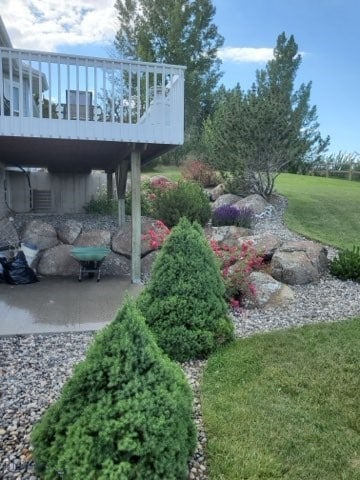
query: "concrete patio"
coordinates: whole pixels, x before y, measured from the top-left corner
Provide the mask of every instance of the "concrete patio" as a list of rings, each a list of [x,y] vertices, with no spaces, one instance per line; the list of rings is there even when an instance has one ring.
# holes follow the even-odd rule
[[[104,276],[98,284],[95,278],[85,278],[82,282],[78,282],[77,278],[40,278],[39,282],[26,285],[12,285],[0,283],[0,335],[86,331],[91,330],[98,330],[111,321],[127,294],[134,297],[144,288],[140,285],[132,284],[129,276],[117,277],[108,277]]]

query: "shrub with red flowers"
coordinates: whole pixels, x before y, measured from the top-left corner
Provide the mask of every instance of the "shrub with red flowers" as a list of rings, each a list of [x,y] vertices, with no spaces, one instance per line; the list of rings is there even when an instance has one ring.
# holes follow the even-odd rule
[[[256,296],[256,291],[254,285],[249,281],[249,276],[252,271],[257,269],[263,264],[263,257],[258,254],[251,241],[244,241],[241,245],[231,246],[224,244],[220,244],[213,239],[210,243],[212,249],[217,257],[220,261],[220,266],[226,289],[226,294],[230,304],[233,307],[239,307],[244,296]]]
[[[234,308],[241,306],[243,298],[247,296],[256,296],[255,286],[251,283],[249,277],[251,272],[260,268],[263,264],[263,257],[258,254],[251,241],[246,241],[239,245],[231,247],[225,244],[220,244],[215,240],[210,240],[210,246],[220,263],[220,268],[226,291],[226,296],[231,307]],[[148,239],[150,247],[159,250],[171,232],[162,221],[157,221],[154,229],[149,230],[144,237]]]
[[[141,237],[145,240],[148,240],[150,247],[154,249],[159,249],[162,245],[170,233],[170,231],[166,225],[160,220],[157,220],[154,225],[154,229],[149,229],[146,234]]]

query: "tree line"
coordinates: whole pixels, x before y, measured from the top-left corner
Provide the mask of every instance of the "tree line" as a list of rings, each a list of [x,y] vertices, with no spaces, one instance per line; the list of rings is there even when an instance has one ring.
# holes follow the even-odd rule
[[[324,138],[320,135],[316,107],[310,103],[311,83],[302,84],[295,90],[295,80],[302,59],[293,35],[288,36],[283,32],[278,36],[272,58],[263,69],[257,71],[253,85],[246,91],[238,84],[230,90],[219,84],[222,76],[220,59],[217,54],[225,41],[214,22],[215,8],[210,0],[115,0],[119,28],[114,43],[118,54],[123,58],[146,61],[183,65],[187,67],[185,78],[185,145],[169,154],[167,160],[179,162],[190,152],[194,153],[205,162],[213,166],[229,179],[229,188],[235,193],[258,193],[266,198],[272,193],[276,177],[283,171],[302,172],[322,157],[330,142],[329,137]]]

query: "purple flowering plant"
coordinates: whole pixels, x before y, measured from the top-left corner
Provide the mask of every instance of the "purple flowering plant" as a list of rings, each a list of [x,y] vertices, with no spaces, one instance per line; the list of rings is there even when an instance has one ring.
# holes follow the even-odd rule
[[[250,228],[252,221],[254,217],[254,213],[252,209],[248,207],[237,208],[237,207],[230,205],[224,205],[217,208],[213,211],[212,218],[212,226],[225,226],[234,225],[240,227]]]

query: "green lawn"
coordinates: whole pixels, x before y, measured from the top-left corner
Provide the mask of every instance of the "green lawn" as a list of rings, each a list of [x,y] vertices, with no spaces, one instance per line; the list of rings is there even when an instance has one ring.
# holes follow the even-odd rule
[[[153,166],[149,165],[142,168],[142,179],[146,179],[156,175],[162,175],[167,177],[173,181],[177,181],[183,177],[179,168],[179,167],[171,165],[164,165],[160,164]]]
[[[238,341],[211,357],[205,370],[202,385],[202,397],[203,413],[208,439],[207,449],[211,480],[270,479],[295,480],[360,480],[360,319],[331,324],[323,324],[256,336]]]
[[[289,206],[285,216],[285,222],[289,228],[305,236],[339,248],[350,248],[354,245],[360,245],[360,182],[352,182],[345,180],[287,174],[281,174],[278,178],[275,185],[276,191],[286,196],[289,202]]]

